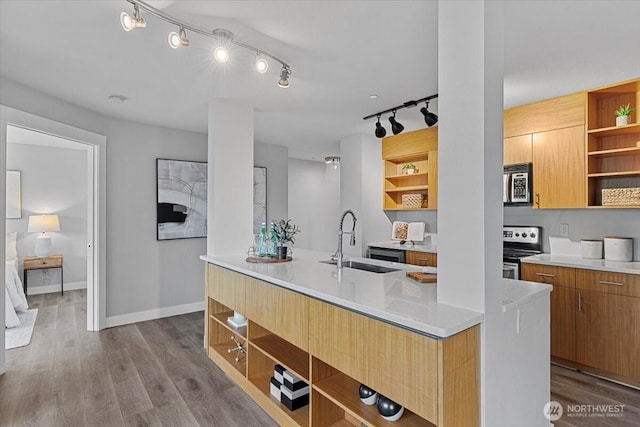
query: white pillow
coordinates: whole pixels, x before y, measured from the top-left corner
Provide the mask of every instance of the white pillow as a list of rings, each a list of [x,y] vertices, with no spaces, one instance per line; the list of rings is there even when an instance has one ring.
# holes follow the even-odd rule
[[[6,261],[18,261],[18,255],[16,246],[17,240],[17,232],[11,232],[6,234],[6,252],[5,257]]]

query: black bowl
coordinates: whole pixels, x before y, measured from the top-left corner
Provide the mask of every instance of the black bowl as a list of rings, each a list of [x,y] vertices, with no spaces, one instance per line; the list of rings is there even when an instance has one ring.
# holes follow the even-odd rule
[[[361,401],[367,405],[375,405],[377,400],[377,392],[363,384],[360,384],[359,390],[359,394]]]
[[[402,406],[384,396],[380,395],[378,399],[377,404],[378,411],[383,418],[388,421],[396,421],[403,415],[404,409]]]

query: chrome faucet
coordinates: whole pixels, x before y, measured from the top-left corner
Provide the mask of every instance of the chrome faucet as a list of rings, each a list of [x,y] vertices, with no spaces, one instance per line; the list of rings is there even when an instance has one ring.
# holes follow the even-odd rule
[[[351,234],[350,242],[350,246],[355,246],[356,242],[355,237],[355,230],[357,219],[353,211],[351,210],[346,210],[342,215],[340,219],[339,225],[338,236],[338,247],[336,252],[333,256],[337,264],[337,268],[343,268],[343,261],[342,242],[343,234]],[[353,227],[351,232],[343,232],[343,223],[345,218],[349,213],[353,218]]]

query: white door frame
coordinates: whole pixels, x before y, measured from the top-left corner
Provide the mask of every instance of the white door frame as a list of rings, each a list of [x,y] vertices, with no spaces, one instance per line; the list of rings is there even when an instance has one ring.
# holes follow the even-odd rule
[[[54,136],[86,145],[88,161],[88,178],[92,184],[93,196],[88,202],[87,269],[87,280],[94,285],[87,288],[87,330],[96,332],[106,326],[106,312],[105,308],[106,298],[106,176],[106,136],[94,133],[8,107],[0,105],[0,152],[5,160],[0,162],[1,185],[0,196],[0,240],[5,241],[5,187],[7,136],[7,126],[14,126]],[[4,292],[0,292],[0,330],[4,333],[0,333],[0,374],[5,372],[4,335],[5,315]],[[4,276],[5,263],[0,263],[0,276]],[[0,255],[4,256],[4,245],[1,246]],[[93,212],[93,221],[90,217]]]

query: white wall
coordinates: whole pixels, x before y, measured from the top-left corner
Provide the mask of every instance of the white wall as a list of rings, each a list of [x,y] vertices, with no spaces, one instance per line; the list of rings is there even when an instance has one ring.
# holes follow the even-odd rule
[[[107,232],[106,281],[106,312],[108,325],[134,321],[144,316],[154,316],[169,312],[171,307],[194,311],[202,306],[203,297],[204,269],[198,257],[206,252],[206,239],[189,239],[157,242],[156,237],[156,184],[155,159],[159,157],[177,159],[207,161],[207,135],[146,125],[108,117],[85,110],[4,79],[0,79],[0,103],[26,112],[107,136],[106,184]]]
[[[294,159],[289,159],[288,188],[288,213],[293,223],[299,224],[301,231],[296,237],[295,247],[326,251],[329,256],[336,251],[337,239],[337,227],[340,214],[340,169],[336,170],[322,162]]]
[[[254,166],[267,167],[267,221],[270,222],[274,219],[288,219],[288,188],[289,184],[288,175],[288,148],[284,146],[269,144],[254,143]]]
[[[59,215],[61,231],[48,233],[52,239],[54,253],[64,254],[65,289],[86,288],[87,238],[87,156],[85,151],[66,148],[48,147],[40,145],[32,145],[23,141],[12,141],[10,137],[7,147],[7,169],[21,171],[22,209],[22,219],[7,219],[7,232],[18,232],[17,247],[21,262],[24,257],[33,255],[37,233],[27,233],[27,228],[29,215],[44,213],[50,213]],[[59,291],[60,269],[36,270],[29,273],[28,294]]]

